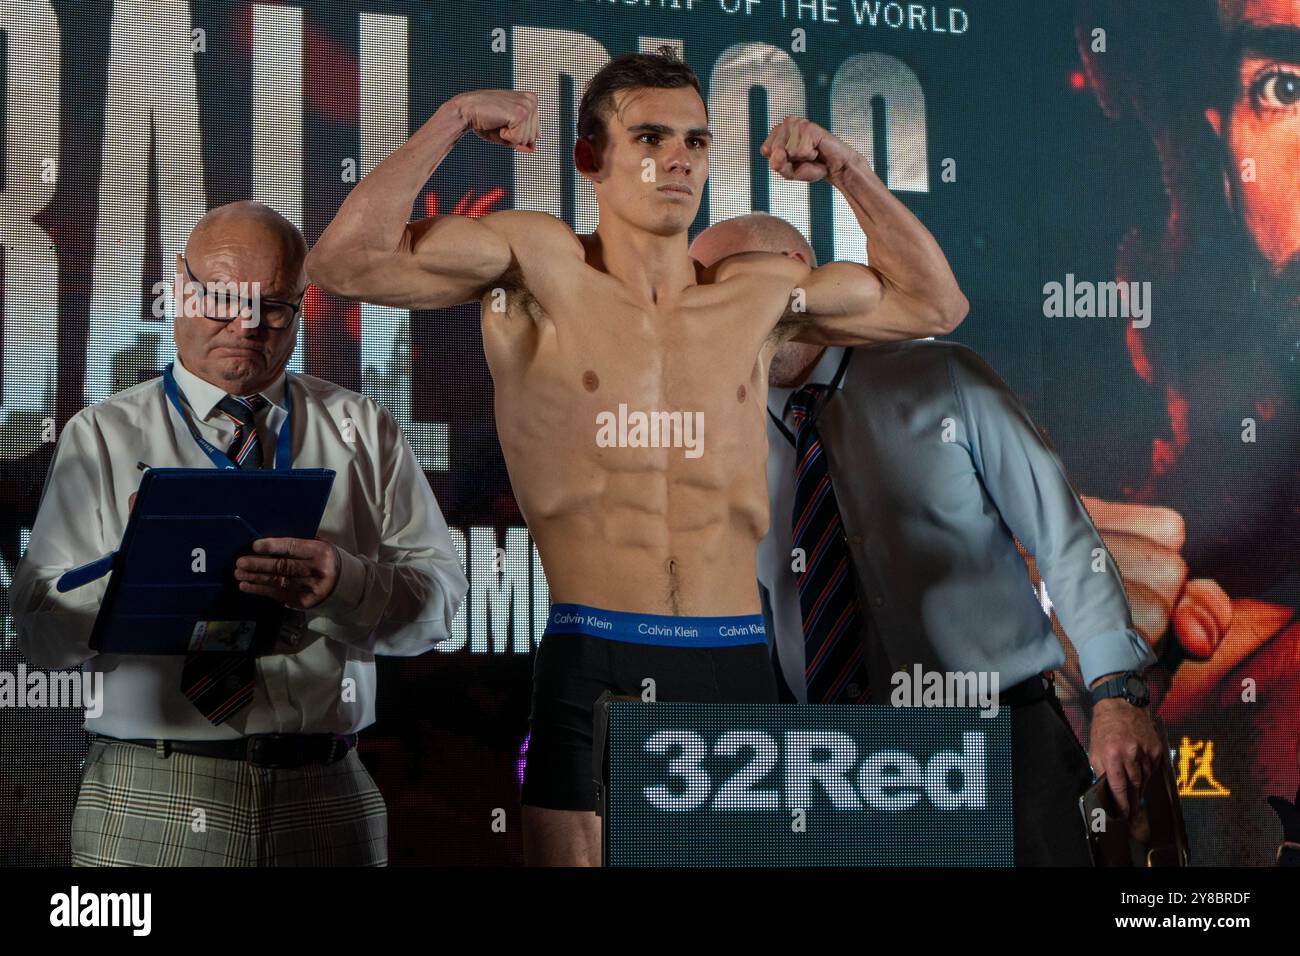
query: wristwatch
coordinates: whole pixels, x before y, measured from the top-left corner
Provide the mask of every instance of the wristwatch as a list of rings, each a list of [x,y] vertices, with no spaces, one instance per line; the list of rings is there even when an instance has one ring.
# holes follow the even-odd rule
[[[1106,680],[1091,690],[1093,704],[1109,698],[1120,697],[1137,707],[1146,707],[1150,699],[1148,687],[1139,674],[1135,672],[1127,672]]]

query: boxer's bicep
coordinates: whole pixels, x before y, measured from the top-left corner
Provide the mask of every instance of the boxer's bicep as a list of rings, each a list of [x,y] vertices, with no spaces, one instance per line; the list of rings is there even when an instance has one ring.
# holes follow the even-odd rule
[[[472,301],[482,294],[483,290],[514,265],[515,257],[508,235],[494,229],[490,222],[491,216],[479,219],[455,215],[438,215],[408,224],[403,244],[412,264],[433,284],[456,291],[449,297],[459,299],[455,304]]]
[[[471,302],[493,293],[500,295],[521,284],[526,271],[545,271],[548,259],[560,254],[556,250],[573,251],[562,242],[566,233],[571,243],[577,242],[565,225],[548,214],[522,210],[504,210],[478,218],[455,215],[432,216],[409,224],[389,270],[389,279],[397,288],[397,294],[411,302],[410,308],[438,309]]]
[[[307,273],[315,284],[336,295],[358,301],[414,310],[445,308],[476,300],[482,287],[508,268],[513,257],[508,242],[478,221],[457,215],[438,215],[407,223],[394,248],[331,248],[327,251],[314,250],[307,260]]]
[[[819,345],[865,345],[921,337],[933,333],[904,297],[889,290],[877,272],[865,266],[851,262],[832,262],[812,270],[791,290],[789,303],[781,321],[783,335],[788,339]]]

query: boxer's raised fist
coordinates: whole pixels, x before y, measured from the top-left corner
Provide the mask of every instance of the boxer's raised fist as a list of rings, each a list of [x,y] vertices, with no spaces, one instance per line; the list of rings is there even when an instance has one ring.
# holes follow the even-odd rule
[[[767,158],[771,169],[786,179],[805,182],[812,182],[835,176],[849,163],[855,154],[851,148],[819,125],[801,117],[787,117],[774,127],[760,148],[760,153]]]
[[[537,95],[530,91],[496,90],[478,90],[457,95],[452,99],[467,128],[486,141],[507,146],[521,152],[530,153],[534,151],[539,128]]]

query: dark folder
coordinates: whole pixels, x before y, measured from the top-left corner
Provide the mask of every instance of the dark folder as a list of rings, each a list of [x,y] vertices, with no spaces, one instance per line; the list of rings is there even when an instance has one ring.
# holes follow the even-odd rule
[[[1157,729],[1162,745],[1162,756],[1154,772],[1146,782],[1140,795],[1141,804],[1131,823],[1120,816],[1117,805],[1104,773],[1078,800],[1095,866],[1186,867],[1190,857],[1188,837],[1182,812],[1165,729],[1157,721]]]
[[[336,473],[329,469],[239,470],[164,468],[145,471],[119,550],[110,555],[64,573],[57,585],[62,592],[113,572],[92,632],[90,647],[106,654],[185,654],[192,650],[233,650],[258,652],[271,646],[288,609],[275,600],[241,591],[233,575],[236,558],[252,552],[252,542],[261,537],[315,538]]]

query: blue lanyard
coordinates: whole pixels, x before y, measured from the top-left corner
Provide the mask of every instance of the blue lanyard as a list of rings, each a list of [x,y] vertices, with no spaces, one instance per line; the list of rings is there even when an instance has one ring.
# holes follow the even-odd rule
[[[182,405],[173,372],[173,363],[168,363],[164,371],[164,389],[168,399],[187,426],[194,440],[206,454],[216,467],[223,469],[236,469],[237,467],[224,452],[202,437]],[[286,417],[277,437],[274,469],[279,470],[291,470],[292,417],[291,388],[288,374],[286,373],[284,392]]]

